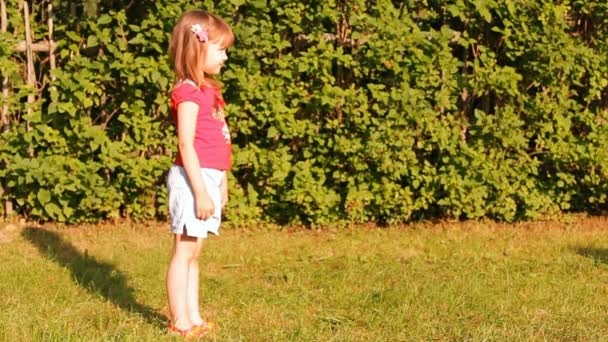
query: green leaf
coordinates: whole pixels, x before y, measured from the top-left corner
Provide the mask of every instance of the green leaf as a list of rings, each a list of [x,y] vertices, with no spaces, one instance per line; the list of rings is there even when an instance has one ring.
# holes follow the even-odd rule
[[[98,40],[97,36],[93,35],[89,35],[87,39],[87,47],[94,47],[98,45],[99,44],[99,40]]]
[[[37,198],[39,201],[43,206],[48,203],[49,203],[51,199],[51,195],[49,191],[46,189],[40,189],[37,194]]]

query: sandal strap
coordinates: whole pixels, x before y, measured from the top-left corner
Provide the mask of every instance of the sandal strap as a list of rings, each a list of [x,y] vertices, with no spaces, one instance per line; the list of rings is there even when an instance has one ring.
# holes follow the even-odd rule
[[[198,337],[200,334],[202,329],[201,326],[194,325],[187,329],[180,329],[171,323],[169,323],[168,328],[171,332],[177,333],[183,337],[186,338]]]

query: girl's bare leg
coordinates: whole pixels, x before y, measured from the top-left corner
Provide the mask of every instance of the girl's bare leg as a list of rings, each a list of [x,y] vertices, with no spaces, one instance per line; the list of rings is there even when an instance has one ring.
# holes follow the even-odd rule
[[[192,259],[190,261],[188,267],[188,282],[187,301],[189,318],[193,324],[198,325],[202,324],[203,320],[199,311],[199,259],[202,247],[202,243],[203,239],[198,239],[197,244],[194,250]]]
[[[171,313],[171,320],[174,326],[180,329],[188,329],[195,323],[191,321],[189,314],[188,294],[190,279],[190,265],[197,247],[199,243],[197,238],[184,235],[175,234],[173,251],[167,274],[167,282],[166,282],[169,306]],[[198,282],[198,274],[196,278]]]

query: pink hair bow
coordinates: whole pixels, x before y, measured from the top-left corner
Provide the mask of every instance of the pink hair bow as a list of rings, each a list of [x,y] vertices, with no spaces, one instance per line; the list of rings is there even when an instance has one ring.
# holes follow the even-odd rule
[[[208,40],[208,32],[202,28],[203,27],[199,24],[194,24],[191,26],[191,30],[196,36],[200,42],[207,42]]]

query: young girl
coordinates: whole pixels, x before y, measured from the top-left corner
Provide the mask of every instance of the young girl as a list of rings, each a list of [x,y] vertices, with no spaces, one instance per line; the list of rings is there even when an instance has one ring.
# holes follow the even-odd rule
[[[231,166],[231,141],[223,110],[225,104],[220,93],[220,84],[212,78],[220,71],[227,58],[226,49],[234,42],[234,35],[229,25],[219,18],[207,12],[197,10],[186,12],[178,21],[173,31],[170,43],[170,56],[174,65],[176,80],[171,96],[172,116],[175,123],[178,137],[178,152],[177,157],[167,176],[172,231],[174,235],[173,251],[167,274],[167,289],[171,320],[168,329],[185,337],[197,337],[212,330],[212,324],[202,319],[199,309],[199,257],[203,240],[209,232],[218,235],[221,218],[221,210],[228,198],[226,172]]]

